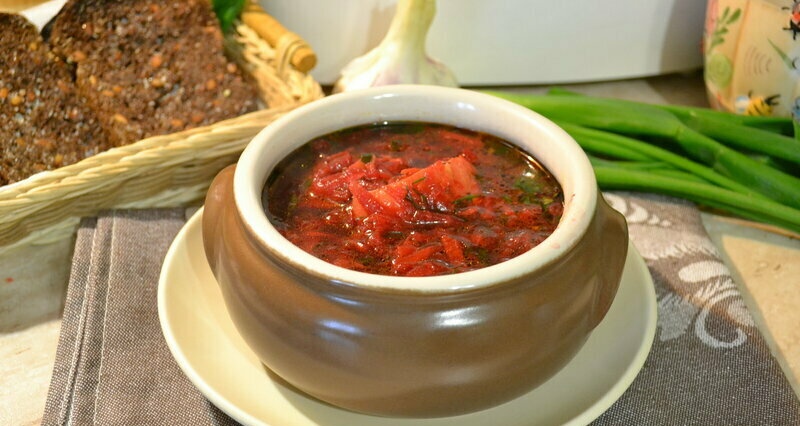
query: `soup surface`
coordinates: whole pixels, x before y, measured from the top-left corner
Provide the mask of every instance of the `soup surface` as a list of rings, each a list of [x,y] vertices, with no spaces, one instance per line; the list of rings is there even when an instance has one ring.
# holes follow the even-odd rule
[[[268,179],[261,198],[271,221],[286,238],[304,250],[330,263],[354,270],[384,275],[425,276],[457,273],[493,265],[524,253],[544,240],[557,226],[563,210],[563,194],[556,180],[529,155],[492,135],[440,124],[409,122],[393,122],[354,127],[319,137],[302,146],[277,165]]]

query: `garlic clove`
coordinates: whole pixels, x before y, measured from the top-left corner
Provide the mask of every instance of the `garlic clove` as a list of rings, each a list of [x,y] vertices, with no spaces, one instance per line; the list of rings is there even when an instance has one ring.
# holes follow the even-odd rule
[[[341,92],[393,84],[428,84],[457,87],[458,83],[452,71],[444,64],[428,56],[425,50],[425,41],[436,10],[435,0],[399,0],[394,18],[386,35],[379,45],[364,55],[354,59],[342,69],[341,76],[334,86],[333,92]]]

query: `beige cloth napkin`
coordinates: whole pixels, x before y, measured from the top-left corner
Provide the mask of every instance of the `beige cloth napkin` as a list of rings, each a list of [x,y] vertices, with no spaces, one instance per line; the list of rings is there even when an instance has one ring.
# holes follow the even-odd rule
[[[655,342],[644,367],[626,393],[594,423],[600,425],[800,425],[800,404],[755,326],[729,274],[703,227],[696,207],[670,198],[613,193],[605,195],[628,219],[632,241],[647,262],[655,282],[659,317]],[[154,425],[224,425],[236,423],[204,399],[178,368],[167,348],[158,323],[156,296],[158,277],[167,248],[187,218],[183,210],[114,211],[83,222],[78,232],[59,345],[43,424]]]
[[[158,278],[163,260],[170,243],[186,221],[184,210],[143,210],[139,211],[117,211],[83,221],[78,231],[56,359],[43,420],[43,425],[222,425],[235,423],[203,398],[183,374],[171,356],[159,327],[156,298]]]

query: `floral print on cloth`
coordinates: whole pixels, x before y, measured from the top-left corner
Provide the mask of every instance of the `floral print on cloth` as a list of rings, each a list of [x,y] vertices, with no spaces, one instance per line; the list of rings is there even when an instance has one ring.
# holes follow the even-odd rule
[[[645,260],[654,279],[659,317],[655,339],[645,364],[629,388],[594,424],[635,426],[666,425],[778,425],[800,425],[800,404],[751,318],[730,275],[703,228],[698,210],[690,203],[661,196],[616,192],[604,195],[627,218],[632,243]],[[181,209],[117,211],[84,220],[79,228],[53,375],[42,425],[233,425],[237,422],[216,408],[193,386],[172,358],[158,323],[156,292],[161,262],[169,246],[187,217]],[[424,424],[459,424],[452,419],[420,421]],[[388,419],[375,418],[375,424],[395,424]],[[319,423],[346,426],[335,420]]]
[[[688,332],[710,347],[731,348],[745,343],[748,337],[743,328],[755,326],[726,265],[719,260],[717,250],[703,230],[682,228],[672,221],[663,219],[648,210],[635,200],[628,200],[610,193],[606,198],[614,208],[626,215],[633,241],[641,241],[637,247],[647,261],[679,260],[686,258],[691,260],[678,268],[669,289],[659,295],[658,306],[659,313],[657,338],[663,342],[680,337]],[[714,309],[727,316],[729,329],[713,331],[709,328],[709,313]],[[646,238],[647,234],[658,238]]]
[[[600,425],[800,425],[800,403],[756,326],[726,265],[721,261],[719,253],[703,227],[699,211],[690,202],[657,195],[616,192],[603,194],[606,200],[626,217],[631,241],[647,264],[655,284],[658,308],[658,318],[655,340],[645,365],[631,386],[615,404],[594,423]]]

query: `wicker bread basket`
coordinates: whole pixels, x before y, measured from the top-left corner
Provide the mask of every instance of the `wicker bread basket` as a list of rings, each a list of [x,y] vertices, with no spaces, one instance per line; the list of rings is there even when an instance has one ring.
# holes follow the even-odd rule
[[[93,215],[102,210],[116,208],[141,208],[172,207],[197,203],[202,199],[211,180],[223,167],[236,161],[240,153],[252,137],[280,115],[302,104],[323,97],[323,92],[315,80],[292,65],[291,59],[298,49],[309,49],[305,42],[293,33],[287,32],[271,45],[246,23],[237,22],[225,41],[225,50],[257,83],[260,96],[266,108],[208,126],[145,139],[129,145],[109,150],[71,165],[37,174],[20,182],[0,187],[0,253],[21,245],[43,244],[71,237],[81,217]]]

